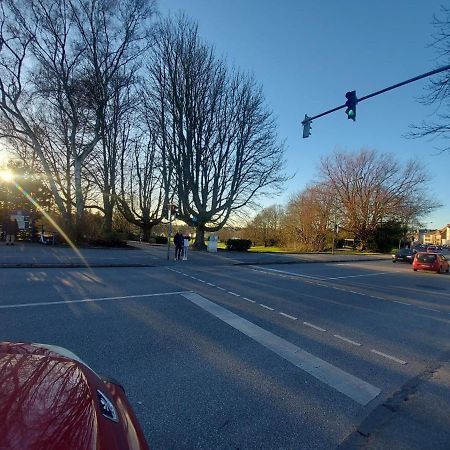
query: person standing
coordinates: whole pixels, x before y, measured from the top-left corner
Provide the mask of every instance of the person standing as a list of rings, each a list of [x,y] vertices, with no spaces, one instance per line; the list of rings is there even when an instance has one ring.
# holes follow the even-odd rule
[[[189,245],[190,237],[188,233],[185,233],[183,236],[183,260],[187,260],[188,249]]]
[[[14,244],[16,235],[18,231],[18,225],[17,221],[14,216],[10,216],[8,217],[7,217],[3,224],[3,231],[5,235],[6,239],[6,245],[10,245],[13,246]]]
[[[175,260],[180,260],[182,256],[183,246],[183,236],[180,232],[178,230],[174,236],[175,252]]]

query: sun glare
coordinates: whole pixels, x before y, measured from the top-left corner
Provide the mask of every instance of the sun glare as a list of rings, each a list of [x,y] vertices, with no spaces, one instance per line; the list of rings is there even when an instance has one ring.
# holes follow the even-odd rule
[[[12,171],[8,170],[1,170],[0,173],[0,179],[4,181],[5,182],[12,182],[14,179],[14,175]]]

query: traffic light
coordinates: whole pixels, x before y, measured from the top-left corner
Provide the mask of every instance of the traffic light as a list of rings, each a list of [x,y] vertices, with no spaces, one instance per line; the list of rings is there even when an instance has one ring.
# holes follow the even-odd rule
[[[312,122],[306,114],[305,115],[304,121],[302,121],[303,129],[303,138],[306,138],[310,136],[311,132],[311,126]]]
[[[356,105],[358,101],[356,95],[356,91],[350,91],[345,94],[347,100],[345,106],[347,107],[346,111],[345,111],[348,117],[348,119],[352,119],[354,122],[356,118]]]

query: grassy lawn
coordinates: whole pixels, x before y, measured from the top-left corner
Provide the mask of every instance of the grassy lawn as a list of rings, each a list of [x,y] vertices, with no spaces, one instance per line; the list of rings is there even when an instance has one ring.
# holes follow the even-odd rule
[[[271,247],[257,246],[253,246],[247,251],[258,253],[306,253],[304,252],[296,251],[291,249],[287,249],[280,247]],[[337,254],[355,254],[361,255],[368,254],[377,254],[373,252],[362,252],[351,249],[336,249],[335,252]],[[218,242],[217,248],[222,250],[226,250],[226,246],[225,242]],[[332,253],[329,250],[328,253]],[[317,253],[316,251],[312,253]]]

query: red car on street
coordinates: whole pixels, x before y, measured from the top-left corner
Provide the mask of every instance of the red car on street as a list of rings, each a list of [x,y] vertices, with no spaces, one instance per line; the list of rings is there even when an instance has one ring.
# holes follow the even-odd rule
[[[413,262],[412,267],[414,271],[423,270],[434,271],[438,273],[449,272],[449,263],[447,259],[443,255],[439,253],[423,252],[418,252],[415,256]]]
[[[117,382],[98,375],[74,354],[65,348],[50,345],[23,343],[0,342],[0,448],[11,450],[149,450],[142,430],[121,386]]]

